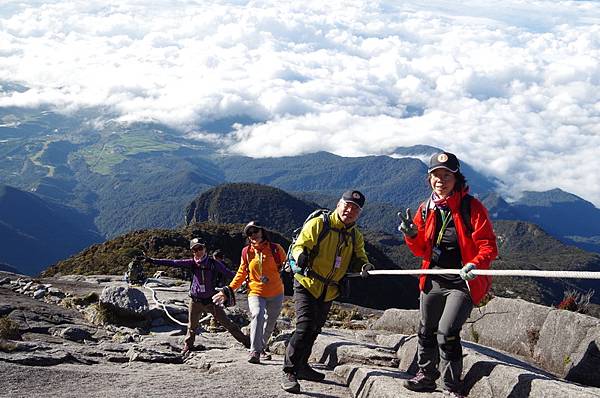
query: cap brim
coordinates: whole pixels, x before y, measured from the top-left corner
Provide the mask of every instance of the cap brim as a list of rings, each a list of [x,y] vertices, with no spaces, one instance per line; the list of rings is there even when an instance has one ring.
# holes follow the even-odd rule
[[[429,173],[438,169],[445,169],[453,173],[459,172],[457,171],[459,170],[458,168],[454,170],[451,169],[445,166],[437,166],[428,170],[428,174]]]
[[[356,205],[360,208],[362,209],[362,206],[360,204],[353,200],[349,199],[344,199],[342,198],[343,201],[347,203],[352,203]]]

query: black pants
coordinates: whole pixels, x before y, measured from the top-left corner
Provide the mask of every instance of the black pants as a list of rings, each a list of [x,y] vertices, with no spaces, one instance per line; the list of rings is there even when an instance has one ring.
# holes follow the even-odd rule
[[[324,302],[323,297],[316,298],[298,282],[294,280],[294,295],[296,318],[296,328],[292,335],[287,346],[284,361],[283,371],[287,373],[294,373],[303,367],[307,365],[315,341],[326,321],[332,302]]]

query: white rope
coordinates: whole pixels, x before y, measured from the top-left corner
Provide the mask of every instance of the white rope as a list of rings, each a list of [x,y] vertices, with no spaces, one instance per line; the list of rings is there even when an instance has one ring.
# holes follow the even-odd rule
[[[534,270],[482,270],[476,269],[470,272],[476,275],[501,276],[522,276],[552,278],[565,278],[588,279],[600,279],[600,272],[586,271],[556,271]],[[460,269],[412,269],[408,270],[376,270],[368,271],[368,275],[410,275],[433,274],[459,274]],[[360,273],[349,273],[348,277],[355,277],[360,276]]]
[[[162,307],[163,310],[170,319],[176,323],[187,328],[188,324],[187,323],[183,323],[178,320],[172,316],[169,312],[165,303],[158,300],[156,293],[154,289],[147,285],[148,282],[154,282],[162,285],[163,286],[169,286],[161,282],[156,279],[148,278],[142,287],[149,289],[152,293],[152,297],[157,306]],[[211,318],[213,314],[209,314],[197,322],[201,323]]]

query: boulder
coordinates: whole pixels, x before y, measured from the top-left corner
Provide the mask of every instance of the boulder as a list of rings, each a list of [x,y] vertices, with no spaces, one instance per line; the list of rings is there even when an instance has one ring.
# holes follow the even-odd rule
[[[598,372],[600,368],[600,355],[598,355],[598,343],[600,339],[600,319],[564,310],[553,310],[549,314],[539,334],[539,339],[535,347],[533,355],[534,360],[544,368],[557,374],[575,381],[584,382],[589,385],[600,386],[600,379]],[[591,373],[585,369],[596,369]]]
[[[134,288],[119,286],[107,286],[102,292],[99,301],[102,303],[109,304],[116,308],[125,314],[130,313],[128,314],[143,315],[148,311],[149,307],[147,298],[141,290]]]
[[[531,358],[540,335],[540,332],[549,313],[551,308],[535,304],[519,299],[511,299],[496,297],[482,307],[474,308],[469,319],[462,329],[461,338],[470,341],[519,355]]]
[[[419,323],[420,315],[418,310],[405,310],[392,308],[385,311],[381,317],[378,320],[371,324],[370,328],[374,330],[384,330],[396,333],[408,335],[417,333]]]

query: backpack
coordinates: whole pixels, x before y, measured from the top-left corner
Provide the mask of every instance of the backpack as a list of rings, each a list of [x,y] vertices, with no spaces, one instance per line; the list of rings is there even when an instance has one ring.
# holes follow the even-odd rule
[[[463,224],[466,228],[469,235],[472,234],[473,230],[471,219],[471,200],[473,199],[473,195],[467,194],[462,198],[459,211],[461,219]],[[421,217],[424,223],[426,221],[427,213],[429,209],[430,205],[431,197],[428,200],[422,203],[421,208]]]
[[[330,216],[332,210],[320,208],[309,214],[301,226],[293,231],[293,236],[292,241],[288,249],[284,263],[283,270],[288,273],[293,273],[291,262],[295,262],[292,255],[292,249],[298,238],[302,229],[307,222],[315,218],[320,217],[323,219],[323,228],[318,235],[317,240],[313,248],[309,254],[309,259],[308,263],[310,268],[311,261],[318,255],[320,244],[327,234],[331,229],[329,216]],[[355,233],[353,228],[351,237],[353,248],[355,243]]]
[[[249,251],[250,245],[246,245],[242,250],[242,258],[245,259],[246,265],[248,267],[246,271],[247,271],[246,280],[247,284],[249,284],[249,278],[250,274],[249,269],[249,264],[251,259],[249,256]],[[276,265],[281,266],[283,262],[281,258],[276,244],[272,242],[269,242],[269,245],[276,264]]]
[[[132,259],[128,265],[128,269],[125,275],[125,280],[130,284],[142,284],[146,278],[144,272],[143,265],[143,261],[137,257]]]

